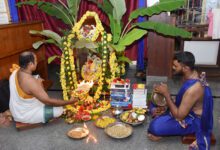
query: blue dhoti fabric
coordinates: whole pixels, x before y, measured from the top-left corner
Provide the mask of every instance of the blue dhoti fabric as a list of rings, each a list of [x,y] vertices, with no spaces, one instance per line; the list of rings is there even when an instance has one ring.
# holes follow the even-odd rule
[[[157,136],[161,136],[180,135],[195,134],[199,150],[209,150],[210,148],[210,138],[213,125],[213,101],[211,91],[209,87],[205,85],[204,89],[203,108],[203,112],[201,117],[196,115],[193,111],[190,111],[190,113],[181,122],[176,120],[171,114],[169,111],[162,115],[153,119],[149,126],[148,131],[150,133]],[[184,83],[179,92],[176,98],[176,102],[175,103],[178,108],[180,104],[184,94],[187,90],[188,89],[197,82],[200,80],[188,80]]]

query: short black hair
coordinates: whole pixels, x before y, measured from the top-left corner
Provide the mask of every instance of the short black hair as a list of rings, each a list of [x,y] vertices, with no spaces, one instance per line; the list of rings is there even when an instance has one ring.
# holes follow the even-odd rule
[[[189,67],[190,67],[191,70],[194,70],[195,68],[195,59],[194,55],[190,52],[185,51],[183,52],[179,52],[175,54],[174,59],[175,60],[176,60],[181,63]]]
[[[34,59],[35,61],[34,54],[33,52],[24,52],[20,54],[19,59],[19,66],[24,69],[26,69],[28,65],[30,62],[34,63],[35,62]]]

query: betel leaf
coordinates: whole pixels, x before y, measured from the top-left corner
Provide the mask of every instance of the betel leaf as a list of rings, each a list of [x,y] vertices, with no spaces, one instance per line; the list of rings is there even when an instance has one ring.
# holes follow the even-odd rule
[[[113,17],[116,21],[117,20],[118,23],[120,23],[123,15],[124,15],[126,11],[126,7],[125,0],[109,0],[111,3],[113,7]]]
[[[179,8],[185,4],[185,0],[170,0],[166,1],[164,0],[159,3],[150,7],[142,8],[137,9],[132,12],[129,17],[129,21],[130,20],[137,18],[139,16],[150,16],[154,15],[159,14],[162,12],[167,12],[175,10]]]
[[[39,34],[47,37],[53,39],[60,45],[62,45],[62,40],[61,36],[54,32],[50,30],[44,30],[40,31],[34,30],[30,30],[29,33],[32,34]]]
[[[147,22],[136,23],[135,25],[140,27],[141,28],[149,30],[152,30],[156,32],[164,35],[173,36],[178,36],[184,38],[191,38],[192,36],[192,34],[191,33],[186,31],[186,30],[179,28],[176,27],[165,23],[150,21],[145,21]]]
[[[112,35],[113,35],[113,39],[112,39],[114,44],[117,43],[120,37],[121,31],[121,25],[115,20],[111,14],[108,14],[110,22],[110,26]]]
[[[127,46],[131,44],[135,41],[139,39],[144,36],[147,32],[148,31],[141,29],[135,28],[133,29],[129,32],[122,38],[120,39],[119,44],[122,45]]]
[[[55,3],[46,2],[42,1],[30,0],[31,1],[26,1],[17,3],[17,6],[20,7],[23,5],[28,5],[33,6],[35,5],[44,12],[49,15],[52,16],[56,17],[56,18],[61,20],[66,24],[73,26],[72,21],[73,23],[73,20],[68,11],[68,10],[65,9],[61,4]]]
[[[55,55],[48,58],[48,64],[49,64],[57,58],[61,58],[59,57],[61,56]]]

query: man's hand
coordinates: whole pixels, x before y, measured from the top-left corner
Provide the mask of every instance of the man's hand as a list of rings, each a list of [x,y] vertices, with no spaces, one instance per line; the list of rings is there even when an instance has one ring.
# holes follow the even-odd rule
[[[165,107],[155,107],[157,108],[153,108],[152,112],[152,116],[153,118],[159,116],[165,112],[167,108]]]
[[[166,97],[170,95],[167,85],[168,84],[160,83],[162,84],[156,85],[154,87],[154,91],[163,95]]]
[[[72,104],[78,101],[80,99],[73,97],[71,97],[69,101],[70,103],[71,104]]]

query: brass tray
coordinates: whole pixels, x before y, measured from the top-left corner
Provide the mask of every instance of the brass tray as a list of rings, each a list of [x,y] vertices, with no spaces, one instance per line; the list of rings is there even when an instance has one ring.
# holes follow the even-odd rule
[[[111,124],[106,127],[105,130],[104,130],[107,135],[113,138],[117,139],[121,139],[129,137],[131,134],[132,136],[133,130],[133,128],[129,125],[121,122],[118,122]]]
[[[81,139],[87,136],[88,136],[89,132],[90,131],[86,128],[82,127],[77,127],[75,128],[74,128],[70,130],[67,132],[67,136],[74,139]]]
[[[133,126],[137,126],[141,124],[146,120],[146,116],[144,114],[145,118],[143,121],[133,122],[128,122],[122,119],[122,116],[128,111],[126,111],[122,113],[119,118],[120,118],[121,121],[127,124],[129,124]]]

